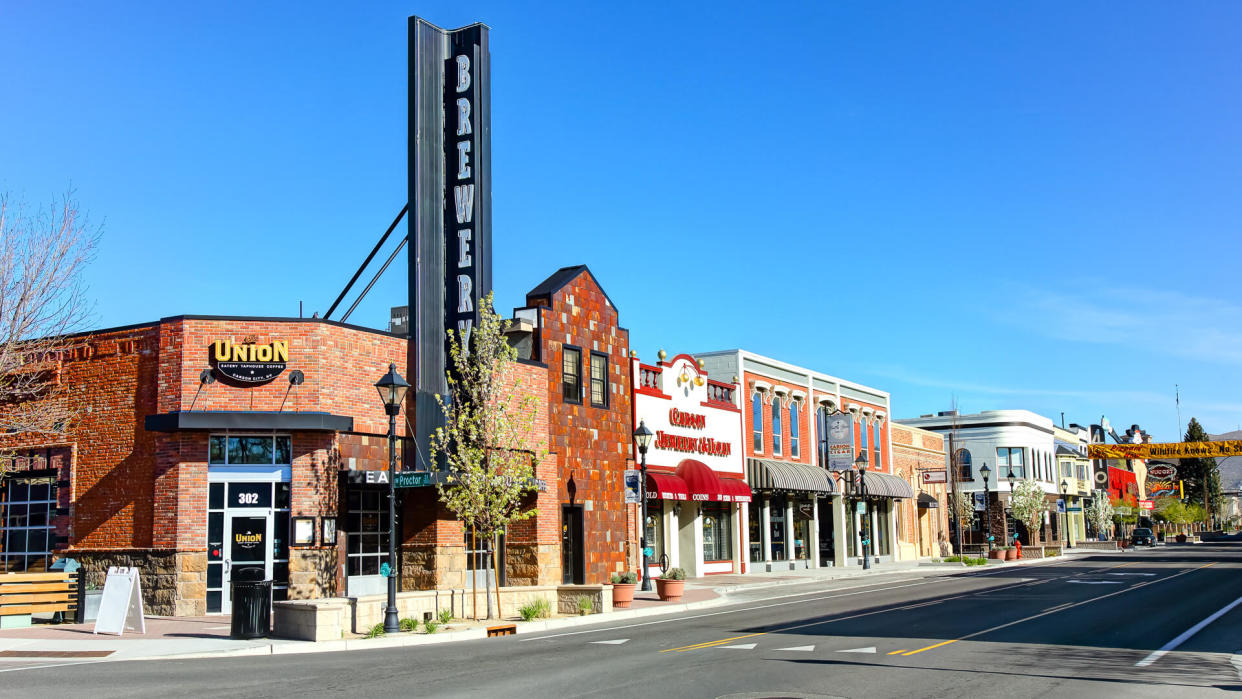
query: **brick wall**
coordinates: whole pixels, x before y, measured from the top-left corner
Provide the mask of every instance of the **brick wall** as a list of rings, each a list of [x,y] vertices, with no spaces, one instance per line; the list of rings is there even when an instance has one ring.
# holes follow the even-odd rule
[[[527,299],[541,305],[540,356],[549,368],[546,374],[549,412],[549,450],[555,454],[558,471],[556,498],[559,541],[559,504],[570,504],[568,485],[572,479],[575,490],[573,502],[584,506],[585,554],[585,580],[587,584],[608,582],[612,573],[626,568],[627,513],[624,504],[624,471],[632,457],[632,425],[628,360],[629,344],[628,331],[618,326],[618,312],[588,272],[583,271],[545,299]],[[585,396],[581,405],[562,399],[562,348],[566,343],[582,349],[582,365]],[[589,376],[591,351],[607,354],[609,383],[608,407],[591,406]]]
[[[929,471],[943,471],[945,467],[945,440],[941,435],[911,427],[890,423],[892,448],[891,465],[894,474],[904,478],[910,483],[916,495],[916,500],[900,500],[901,524],[899,537],[902,541],[914,544],[919,556],[940,556],[938,543],[941,533],[948,537],[949,504],[947,494],[947,484],[926,484],[922,482],[922,473]],[[918,508],[917,495],[921,492],[930,495],[939,502],[939,508]]]

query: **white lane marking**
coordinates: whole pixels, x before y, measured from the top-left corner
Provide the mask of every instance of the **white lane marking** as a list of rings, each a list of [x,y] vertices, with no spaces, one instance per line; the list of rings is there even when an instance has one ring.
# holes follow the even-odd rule
[[[841,653],[860,653],[873,654],[877,652],[877,647],[865,647],[861,648],[847,649],[835,651]]]
[[[1242,649],[1232,654],[1230,659],[1231,663],[1237,672],[1241,680],[1242,678]]]
[[[226,630],[232,628],[229,626],[214,626],[212,627],[205,627],[204,631],[205,630]]]
[[[1122,576],[1155,576],[1155,573],[1145,572],[1111,572],[1107,575]]]
[[[1151,665],[1166,654],[1180,645],[1217,619],[1238,605],[1242,603],[1242,596],[1193,626],[1152,653],[1134,665],[1138,667],[1145,667]]]
[[[1053,612],[1067,607],[1074,603],[1071,602],[1068,602],[1057,605],[1045,609],[1044,612]]]
[[[619,645],[625,643],[630,639],[617,639],[613,640],[609,640],[590,642],[594,644]]]
[[[721,648],[728,649],[750,650],[755,648],[757,645],[757,643],[750,643],[746,644],[741,644],[725,646],[720,646]]]
[[[775,650],[780,651],[789,651],[806,652],[810,652],[815,649],[815,645],[807,645],[805,646],[791,647],[775,649]]]
[[[1076,580],[1073,579],[1066,581],[1067,583],[1096,585],[1105,584],[1109,585],[1122,584],[1121,581],[1100,581],[1080,580]]]

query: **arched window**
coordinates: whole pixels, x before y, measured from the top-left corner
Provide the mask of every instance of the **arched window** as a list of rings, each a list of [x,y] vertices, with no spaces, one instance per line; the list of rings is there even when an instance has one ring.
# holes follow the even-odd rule
[[[789,410],[790,430],[790,455],[794,458],[799,458],[800,454],[799,421],[799,401],[791,401]]]
[[[966,448],[961,448],[956,451],[955,459],[959,475],[958,480],[961,481],[973,480],[973,475],[972,458],[970,453]]]
[[[763,421],[762,398],[759,393],[755,393],[752,398],[752,421],[753,443],[753,452],[759,454],[763,453]]]
[[[782,438],[783,434],[782,423],[782,412],[781,401],[779,397],[774,397],[772,404],[772,411],[773,455],[779,456],[782,452]]]

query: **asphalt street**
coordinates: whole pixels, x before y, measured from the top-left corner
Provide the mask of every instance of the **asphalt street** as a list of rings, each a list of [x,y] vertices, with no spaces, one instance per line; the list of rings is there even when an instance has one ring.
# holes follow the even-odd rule
[[[1242,689],[1242,545],[1174,547],[1083,557],[1040,565],[992,568],[929,577],[901,574],[750,592],[727,606],[683,614],[602,624],[562,632],[396,649],[301,655],[102,663],[0,673],[0,696],[38,697],[59,686],[96,697],[169,696],[413,696],[534,697],[662,695],[680,697],[765,696],[825,696],[870,697],[1203,696]]]

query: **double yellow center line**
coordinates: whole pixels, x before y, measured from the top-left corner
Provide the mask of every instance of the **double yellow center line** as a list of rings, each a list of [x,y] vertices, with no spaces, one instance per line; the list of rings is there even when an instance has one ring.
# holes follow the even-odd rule
[[[690,645],[662,650],[661,653],[672,652],[682,652],[717,646],[737,640],[759,636],[768,634],[767,632],[754,633]]]

